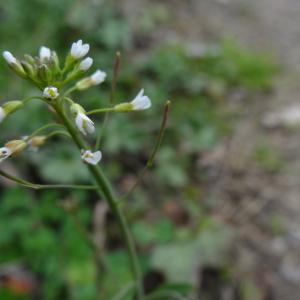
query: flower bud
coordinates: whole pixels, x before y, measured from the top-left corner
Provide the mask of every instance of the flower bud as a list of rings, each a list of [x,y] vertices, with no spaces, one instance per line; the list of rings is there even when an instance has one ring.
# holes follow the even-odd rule
[[[8,51],[4,51],[3,54],[3,56],[6,61],[9,65],[15,64],[19,61],[12,55],[12,53]]]
[[[13,100],[15,101],[9,101],[3,104],[3,110],[5,111],[6,115],[10,114],[14,112],[23,106],[23,102],[18,100]]]
[[[28,143],[30,150],[35,151],[37,151],[40,146],[44,145],[47,137],[43,135],[44,136],[40,135],[39,135],[32,137],[28,142]]]
[[[75,124],[76,126],[82,134],[87,135],[87,134],[91,134],[95,131],[94,122],[87,116],[85,111],[83,107],[76,103],[75,103],[71,105],[70,110],[75,119]]]
[[[76,116],[79,113],[85,114],[85,109],[80,105],[76,103],[73,103],[70,107],[70,112],[71,110],[72,115]]]
[[[89,44],[83,44],[82,40],[78,40],[78,41],[73,43],[71,49],[70,53],[72,57],[73,58],[77,60],[85,56],[88,52],[90,47]]]
[[[80,70],[84,72],[88,70],[92,65],[93,63],[93,59],[89,57],[86,58],[80,62],[79,67]]]
[[[12,155],[15,155],[19,153],[25,149],[27,145],[25,141],[21,140],[13,140],[11,141],[10,141],[5,144],[5,148],[9,149],[10,150]]]
[[[16,74],[24,78],[26,78],[27,77],[25,72],[20,62],[8,51],[4,51],[3,54],[3,56],[6,61],[12,70],[14,70]]]
[[[0,107],[0,124],[3,121],[6,116],[12,113],[17,110],[24,105],[23,104],[21,101],[15,100],[16,101],[11,101],[4,103],[2,107]]]
[[[4,110],[1,106],[0,109],[0,123],[5,119],[6,115],[5,111]]]
[[[44,46],[41,46],[39,52],[39,57],[41,61],[42,62],[46,62],[50,60],[51,58],[51,50],[48,48]]]
[[[39,79],[43,81],[48,83],[50,81],[51,77],[52,76],[51,71],[47,65],[45,64],[41,64],[43,65],[39,66],[38,71],[38,75]]]
[[[85,78],[80,81],[76,83],[76,88],[79,90],[84,90],[92,86],[97,85],[101,83],[105,80],[106,76],[106,73],[102,71],[98,70],[96,72],[89,77]]]
[[[125,103],[118,104],[114,106],[114,111],[119,112],[128,112],[133,110],[133,106],[132,104],[128,102],[123,102]]]
[[[142,89],[134,99],[130,102],[126,102],[116,105],[115,104],[114,110],[117,112],[123,112],[136,111],[143,110],[147,109],[151,107],[151,101],[149,97],[145,95],[144,94],[144,89]]]
[[[52,51],[52,58],[54,65],[55,71],[57,74],[60,70],[60,64],[58,56],[56,52],[54,51]]]
[[[1,147],[0,150],[0,162],[1,162],[6,159],[10,156],[11,156],[12,153],[11,150],[6,147]]]
[[[34,65],[35,64],[35,60],[34,59],[31,55],[25,54],[24,57],[25,61],[32,65]]]
[[[21,61],[21,64],[24,70],[29,77],[34,78],[36,74],[36,70],[34,69],[33,65],[32,65],[26,61]]]

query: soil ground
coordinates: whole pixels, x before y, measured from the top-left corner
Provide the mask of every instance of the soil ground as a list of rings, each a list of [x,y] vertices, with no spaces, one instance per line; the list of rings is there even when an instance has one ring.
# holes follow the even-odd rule
[[[251,49],[270,53],[282,70],[272,93],[264,97],[249,99],[243,106],[241,116],[231,139],[215,150],[220,159],[215,162],[215,168],[221,169],[221,176],[212,179],[212,192],[221,197],[226,205],[219,208],[216,215],[231,225],[236,232],[237,258],[237,272],[252,281],[258,290],[256,296],[248,299],[297,300],[300,294],[300,137],[300,130],[288,130],[280,126],[275,128],[265,128],[261,122],[267,113],[292,107],[300,101],[300,87],[298,80],[300,73],[300,27],[299,23],[300,7],[300,0],[168,0],[160,3],[167,8],[173,20],[155,32],[154,37],[158,41],[175,40],[187,43],[199,43],[229,36]],[[253,150],[263,142],[283,161],[283,167],[276,172],[268,172],[264,170],[253,161]],[[129,0],[125,6],[132,19],[142,13],[144,9],[153,4],[153,0],[144,0],[143,6],[139,0]]]

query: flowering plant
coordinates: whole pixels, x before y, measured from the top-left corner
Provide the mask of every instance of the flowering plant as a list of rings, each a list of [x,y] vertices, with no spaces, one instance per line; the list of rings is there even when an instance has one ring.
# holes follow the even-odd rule
[[[118,221],[122,235],[126,244],[134,281],[132,287],[135,291],[138,300],[144,299],[144,294],[140,269],[135,247],[125,218],[120,206],[120,199],[116,197],[111,185],[102,171],[99,164],[102,158],[102,153],[99,148],[101,134],[97,136],[95,148],[91,146],[83,137],[95,133],[95,126],[91,116],[100,113],[108,114],[112,112],[121,113],[144,110],[151,107],[151,101],[142,88],[133,100],[119,103],[114,106],[112,100],[109,108],[97,108],[87,112],[82,105],[74,101],[71,95],[75,91],[81,91],[100,84],[106,80],[106,73],[99,69],[91,75],[86,76],[86,72],[90,69],[93,63],[93,58],[85,57],[91,47],[80,40],[73,43],[63,65],[55,52],[45,46],[41,47],[37,58],[26,54],[21,61],[8,51],[3,51],[3,56],[9,66],[17,75],[33,84],[41,92],[37,95],[25,98],[21,100],[8,101],[0,107],[0,123],[18,109],[22,109],[29,101],[38,100],[45,103],[56,122],[44,125],[29,135],[21,138],[9,141],[0,149],[0,163],[28,149],[36,151],[47,142],[47,140],[57,135],[62,135],[70,138],[78,149],[78,156],[87,167],[96,185],[76,185],[72,184],[64,185],[60,184],[44,185],[29,182],[25,180],[11,175],[0,169],[0,175],[28,188],[41,189],[53,188],[90,189],[96,190],[108,203],[112,212]],[[168,114],[169,102],[167,102],[165,108],[161,125],[156,143],[145,168],[151,166],[162,140]],[[120,62],[120,54],[117,53],[113,71],[111,101],[114,97]],[[91,244],[94,250],[99,253],[101,249],[97,249],[97,244],[93,240]],[[145,170],[144,169],[132,189],[134,189]],[[45,130],[55,129],[46,135]],[[101,259],[97,259],[100,263],[100,269],[104,272],[101,266]],[[100,290],[98,298],[102,299]]]

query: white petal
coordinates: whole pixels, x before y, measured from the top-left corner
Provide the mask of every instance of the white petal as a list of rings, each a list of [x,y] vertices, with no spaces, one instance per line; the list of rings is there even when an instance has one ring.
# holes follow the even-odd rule
[[[0,122],[2,122],[6,116],[6,114],[3,108],[1,106],[0,109]]]
[[[59,96],[58,89],[55,87],[46,87],[43,92],[43,96],[46,98],[51,99],[55,99]]]
[[[80,132],[85,135],[87,134],[83,127],[83,117],[82,119],[83,114],[82,113],[78,113],[75,119],[75,123]]]
[[[92,65],[93,63],[93,59],[89,57],[86,58],[82,61],[81,62],[79,66],[79,69],[83,71],[87,71]]]
[[[93,85],[97,85],[101,83],[105,80],[106,76],[106,73],[100,70],[98,70],[93,74],[91,76],[91,80],[93,84]]]
[[[95,128],[93,122],[89,121],[86,120],[85,127],[85,128],[87,132],[87,133],[92,134],[95,130]]]
[[[86,55],[88,52],[90,47],[89,44],[83,44],[82,40],[78,40],[78,41],[73,43],[71,47],[71,57],[72,55],[75,59],[79,59]]]
[[[151,107],[151,101],[149,97],[145,95],[144,94],[144,89],[142,89],[134,99],[131,103],[133,105],[133,109],[136,110],[140,110],[149,109],[147,108]]]
[[[83,127],[87,133],[91,134],[92,133],[95,131],[94,122],[88,117],[84,114],[82,114],[83,122]]]
[[[72,43],[71,50],[71,55],[74,57],[78,56],[77,55],[77,45],[74,41],[74,43]]]
[[[13,64],[17,62],[16,58],[12,55],[12,53],[8,51],[4,51],[3,54],[4,59],[6,60],[8,64]]]
[[[101,151],[97,151],[93,153],[93,159],[96,165],[102,158],[102,152]]]
[[[143,96],[144,94],[144,89],[141,89],[140,91],[133,101]]]
[[[97,151],[93,153],[89,150],[85,150],[87,151],[83,151],[81,155],[82,160],[90,164],[95,165],[101,160],[102,156],[102,155],[101,151]]]
[[[42,46],[39,51],[39,56],[41,60],[50,59],[51,57],[51,50],[48,48],[44,46]]]
[[[0,148],[0,162],[4,160],[9,157],[12,153],[12,151],[7,147],[4,147]]]
[[[83,46],[82,44],[81,51],[81,57],[83,57],[88,53],[90,48],[89,44],[84,44]]]
[[[95,131],[94,122],[88,117],[83,113],[77,113],[75,120],[75,123],[77,127],[80,131],[81,132],[85,135],[87,135],[87,133],[91,134]]]

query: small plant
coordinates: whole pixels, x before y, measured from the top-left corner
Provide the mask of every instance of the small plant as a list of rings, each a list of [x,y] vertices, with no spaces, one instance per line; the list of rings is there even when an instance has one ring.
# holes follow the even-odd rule
[[[73,142],[78,150],[78,157],[87,168],[95,183],[94,185],[57,184],[45,185],[29,182],[25,180],[11,175],[0,169],[0,175],[24,187],[36,189],[57,189],[62,188],[96,190],[101,198],[106,200],[119,224],[120,230],[126,244],[134,281],[130,288],[135,291],[136,299],[141,300],[145,298],[142,283],[142,278],[135,246],[125,218],[120,206],[120,199],[116,195],[110,183],[100,168],[99,163],[102,158],[102,153],[99,149],[102,133],[108,122],[104,122],[102,130],[97,136],[94,148],[86,141],[85,137],[95,132],[95,127],[91,115],[102,113],[107,114],[103,120],[107,120],[110,113],[125,113],[144,110],[151,107],[151,101],[142,89],[132,101],[114,104],[116,85],[120,62],[120,54],[117,53],[113,72],[110,107],[104,108],[98,108],[88,111],[71,96],[74,91],[79,92],[100,84],[106,79],[106,73],[99,69],[91,75],[85,76],[93,63],[93,58],[85,57],[89,51],[90,46],[80,40],[73,43],[62,67],[60,60],[55,51],[43,46],[40,49],[38,57],[25,55],[23,60],[19,60],[7,51],[3,52],[3,56],[11,69],[20,77],[26,80],[33,85],[41,92],[37,95],[28,97],[23,99],[6,102],[0,108],[0,121],[2,121],[15,111],[19,109],[24,109],[28,102],[37,100],[43,102],[48,109],[48,113],[52,115],[54,121],[39,128],[30,135],[9,141],[0,149],[0,163],[21,153],[27,149],[34,151],[46,144],[48,140],[55,136],[62,136]],[[170,102],[166,102],[162,123],[156,143],[145,168],[151,167],[156,153],[162,141],[164,131],[166,124]],[[97,262],[99,266],[100,273],[104,273],[104,268],[102,264],[101,249],[97,249],[97,244],[86,234],[90,245],[97,254]],[[96,299],[103,299],[101,288],[97,287],[98,294]],[[151,296],[151,299],[156,299],[156,296]],[[132,189],[137,185],[138,179]]]

